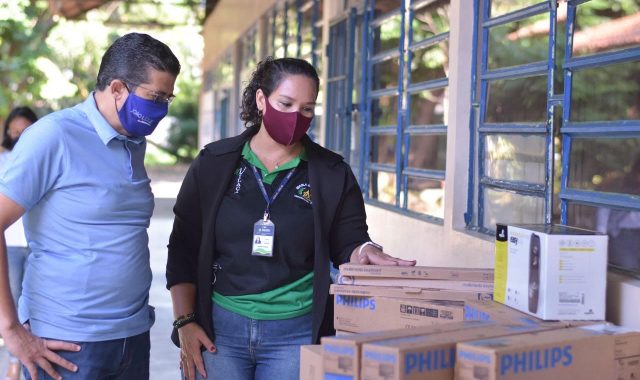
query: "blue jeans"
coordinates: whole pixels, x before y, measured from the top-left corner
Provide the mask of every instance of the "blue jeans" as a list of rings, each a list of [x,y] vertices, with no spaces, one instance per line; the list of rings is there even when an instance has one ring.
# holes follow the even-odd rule
[[[97,342],[72,342],[81,346],[80,352],[57,351],[57,354],[78,366],[78,371],[74,373],[55,365],[54,367],[64,380],[149,380],[149,372],[150,338],[149,331],[136,336],[120,339]],[[38,367],[38,380],[44,380],[53,379]],[[27,380],[32,380],[24,366],[23,373]]]
[[[311,313],[298,317],[282,320],[254,320],[229,311],[213,303],[213,312],[216,352],[212,353],[204,350],[203,357],[208,377],[207,380],[213,379],[232,380],[299,380],[299,365],[300,345],[310,344],[312,337],[312,318]],[[202,379],[198,373],[196,379]]]

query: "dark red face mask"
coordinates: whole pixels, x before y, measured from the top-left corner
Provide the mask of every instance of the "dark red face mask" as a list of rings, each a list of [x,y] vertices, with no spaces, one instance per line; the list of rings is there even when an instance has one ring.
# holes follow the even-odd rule
[[[267,97],[265,99],[266,107],[266,111],[263,115],[262,120],[269,135],[278,143],[284,145],[291,145],[297,143],[305,135],[309,128],[313,117],[307,117],[298,112],[282,112],[272,107]]]

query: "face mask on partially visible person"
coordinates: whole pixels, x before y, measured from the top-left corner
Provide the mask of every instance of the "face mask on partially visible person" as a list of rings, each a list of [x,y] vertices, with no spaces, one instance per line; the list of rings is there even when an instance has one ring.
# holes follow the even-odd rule
[[[293,112],[284,112],[277,110],[271,106],[269,100],[265,96],[266,111],[263,115],[262,120],[269,135],[278,143],[284,145],[291,145],[297,143],[305,135],[309,128],[313,117],[306,117],[297,111]]]
[[[148,136],[153,132],[159,123],[168,113],[168,103],[164,102],[158,103],[152,100],[142,98],[130,92],[122,107],[118,112],[118,116],[125,130],[132,136],[137,137]]]

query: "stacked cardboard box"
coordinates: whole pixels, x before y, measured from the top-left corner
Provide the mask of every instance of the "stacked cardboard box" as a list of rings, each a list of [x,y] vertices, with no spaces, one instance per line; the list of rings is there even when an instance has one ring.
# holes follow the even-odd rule
[[[330,291],[335,297],[334,327],[338,330],[360,333],[403,328],[412,328],[446,322],[464,321],[464,300],[492,299],[493,271],[488,269],[441,268],[435,267],[398,267],[344,264],[340,268],[339,284],[332,286]]]
[[[604,379],[627,380],[640,378],[640,332],[606,324],[599,324],[559,330],[546,331],[457,343],[457,358],[455,366],[455,378],[462,380],[554,379]]]
[[[300,349],[300,365],[299,380],[322,380],[324,376],[323,374],[322,347],[321,345],[303,345]]]
[[[417,380],[421,379],[440,380],[453,380],[456,355],[456,343],[465,341],[507,336],[517,334],[563,328],[561,324],[500,324],[490,323],[484,327],[484,325],[442,333],[423,335],[379,341],[364,344],[362,348],[362,378],[369,380]]]
[[[405,337],[444,333],[483,326],[490,326],[492,322],[476,321],[425,326],[412,329],[401,329],[349,335],[342,335],[322,338],[322,347],[324,379],[358,380],[361,379],[361,353],[362,345],[366,343],[391,339]]]

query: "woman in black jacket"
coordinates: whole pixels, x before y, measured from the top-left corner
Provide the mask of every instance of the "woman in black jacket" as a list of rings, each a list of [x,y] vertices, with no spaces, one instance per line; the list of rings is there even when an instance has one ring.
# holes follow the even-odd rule
[[[185,378],[191,380],[211,376],[224,379],[298,379],[299,345],[319,342],[319,337],[332,334],[332,306],[329,294],[329,261],[337,265],[347,262],[386,265],[415,265],[414,261],[399,260],[388,255],[368,237],[365,211],[361,191],[350,168],[341,157],[311,141],[306,134],[313,116],[320,81],[315,70],[307,61],[291,58],[276,59],[268,58],[259,64],[243,94],[241,118],[249,128],[241,135],[209,144],[200,153],[187,173],[174,208],[175,220],[170,240],[167,268],[167,286],[171,291],[178,341],[181,348],[181,365]]]

